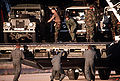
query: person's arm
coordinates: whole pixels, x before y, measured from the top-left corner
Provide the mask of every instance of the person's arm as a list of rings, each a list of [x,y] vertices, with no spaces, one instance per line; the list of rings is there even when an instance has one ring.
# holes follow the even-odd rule
[[[56,61],[54,57],[53,57],[51,61],[52,64]]]
[[[73,27],[71,32],[75,32],[74,31],[77,25],[76,24],[74,20],[72,19],[70,19],[70,23],[72,23],[72,27]]]
[[[52,21],[55,17],[54,14],[48,21],[48,23]]]
[[[12,56],[13,50],[9,56],[11,60],[12,58]]]
[[[86,58],[86,54],[87,56],[86,51],[88,50],[85,50],[83,54],[83,58]]]
[[[84,59],[85,57],[85,52],[84,50],[83,57]]]
[[[98,56],[96,52],[95,53],[95,59],[98,59]]]
[[[69,21],[66,21],[66,25],[69,31],[70,31]]]
[[[25,57],[23,52],[21,50],[21,58],[24,59]]]
[[[97,50],[93,50],[94,56],[95,59],[99,59],[100,58],[99,54]]]
[[[63,51],[62,51],[57,55],[60,57],[62,57]]]

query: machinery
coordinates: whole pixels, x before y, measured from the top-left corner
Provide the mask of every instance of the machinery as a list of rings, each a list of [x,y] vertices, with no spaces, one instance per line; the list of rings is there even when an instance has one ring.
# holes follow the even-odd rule
[[[113,54],[111,53],[114,53],[113,50],[110,49],[112,48],[116,49],[114,51],[119,49],[119,47],[115,47],[119,45],[119,43],[102,42],[102,43],[99,42],[95,43],[91,43],[84,42],[80,43],[67,43],[49,44],[36,44],[38,43],[33,44],[29,44],[27,45],[30,52],[31,51],[33,54],[34,56],[35,57],[29,60],[23,60],[23,64],[34,67],[36,68],[45,70],[46,69],[51,69],[52,66],[51,61],[51,60],[53,56],[52,51],[56,49],[56,48],[62,51],[64,51],[64,54],[62,56],[62,66],[66,74],[69,78],[70,80],[74,80],[78,79],[79,73],[83,72],[84,74],[84,59],[83,54],[86,49],[87,51],[88,45],[93,45],[97,53],[98,58],[99,57],[96,61],[96,65],[95,66],[96,70],[98,70],[100,78],[103,80],[105,80],[109,79],[110,74],[111,70],[115,70],[118,74],[119,72],[119,67],[120,69],[119,62],[116,66],[116,61],[120,61],[118,60],[120,59],[116,58],[116,55],[119,57],[119,54]],[[11,59],[9,58],[11,51],[15,49],[15,44],[3,44],[5,45],[0,44],[0,61],[3,62],[11,61]],[[21,50],[23,49],[23,45],[25,44],[20,44],[22,45]],[[115,58],[111,58],[114,56]]]
[[[58,49],[62,51],[64,51],[64,53],[62,56],[62,67],[69,78],[71,80],[77,80],[80,72],[84,72],[84,59],[83,54],[85,50],[87,50],[88,45],[93,45],[96,51],[99,58],[96,60],[96,64],[95,66],[96,70],[98,70],[100,78],[103,80],[105,80],[109,79],[110,74],[111,70],[115,70],[116,72],[116,73],[120,74],[120,68],[119,59],[120,55],[119,53],[120,47],[119,42],[115,43],[117,42],[109,43],[111,42],[86,42],[72,43],[68,42],[70,43],[45,43],[47,44],[35,43],[27,43],[28,48],[33,54],[34,56],[35,57],[29,60],[23,60],[23,64],[37,68],[42,69],[51,69],[52,66],[51,61],[51,60],[53,56],[52,51],[57,48]],[[28,6],[31,6],[27,4],[25,8],[22,4],[22,7],[14,7],[10,9],[14,12],[13,16],[11,11],[10,15],[9,22],[4,22],[4,26],[3,30],[4,34],[4,39],[6,43],[9,40],[6,38],[11,37],[14,41],[14,39],[18,39],[17,40],[21,38],[26,37],[29,39],[33,40],[33,42],[35,41],[34,35],[35,35],[36,22],[31,20],[30,18],[33,17],[36,21],[36,19],[40,21],[39,22],[41,21],[41,12],[43,12],[40,7],[40,5],[36,7],[34,7],[35,5],[31,7]],[[70,8],[66,8],[66,11],[72,13],[70,12],[76,11],[77,13],[77,15],[72,15],[75,17],[72,17],[76,20],[79,25],[80,29],[78,29],[76,34],[85,37],[86,31],[84,19],[84,10],[89,9],[89,7],[68,7]],[[11,51],[15,49],[15,44],[8,43],[4,44],[0,44],[0,62],[4,61],[7,62],[12,60],[9,58]],[[109,5],[109,7],[114,13],[118,20],[119,22],[119,15],[116,11],[116,7],[115,9],[114,6]],[[105,0],[109,3],[107,4],[109,4],[113,3],[109,0]],[[22,50],[23,48],[24,43],[23,43],[21,48]],[[20,14],[25,15],[23,16],[25,17],[20,16]],[[32,13],[31,10],[28,8],[32,8]],[[21,12],[18,15],[17,13]],[[35,11],[34,13],[33,11],[34,9]],[[117,5],[120,3],[116,4]],[[29,14],[29,18],[28,16]]]
[[[108,4],[108,6],[104,8],[104,13],[109,14],[109,16],[112,12],[113,14],[116,19],[114,23],[112,22],[116,27],[116,30],[114,31],[115,33],[115,40],[119,40],[120,38],[120,34],[119,36],[120,32],[119,29],[120,15],[120,2],[116,1],[106,0],[106,1]],[[114,21],[114,18],[113,19]],[[114,30],[114,29],[113,28],[113,30]]]
[[[108,2],[109,8],[110,10],[111,8],[111,10],[114,14],[120,23],[120,15],[118,11],[119,11],[120,2],[118,2],[114,4],[114,1],[110,0],[106,0],[107,4]]]
[[[9,17],[8,22],[3,22],[3,26],[4,38],[4,42],[7,42],[5,43],[10,42],[7,40],[16,40],[16,41],[20,40],[24,40],[28,39],[32,41],[32,42],[36,42],[36,32],[37,24],[39,24],[40,23],[44,12],[41,8],[41,5],[37,4],[21,4],[17,5],[13,7],[11,7],[11,12],[9,13]]]

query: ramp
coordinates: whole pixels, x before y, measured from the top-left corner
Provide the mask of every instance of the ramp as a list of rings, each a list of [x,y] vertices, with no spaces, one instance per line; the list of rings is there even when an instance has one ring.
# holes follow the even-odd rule
[[[32,61],[24,59],[23,61],[22,59],[22,64],[33,67],[39,69],[48,69],[39,64],[35,61]]]

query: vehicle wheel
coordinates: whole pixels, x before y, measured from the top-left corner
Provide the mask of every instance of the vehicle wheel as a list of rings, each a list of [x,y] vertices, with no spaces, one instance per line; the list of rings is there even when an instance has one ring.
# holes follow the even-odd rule
[[[68,76],[68,70],[64,70],[65,75]]]
[[[32,36],[32,41],[35,42],[36,42],[36,33],[33,33]]]
[[[99,76],[101,80],[108,80],[110,75],[111,70],[107,69],[99,69],[98,72],[99,72]]]
[[[60,74],[58,72],[55,77],[55,80],[59,80],[60,76]]]
[[[4,42],[7,43],[8,43],[8,40],[7,33],[4,33]]]
[[[79,75],[79,73],[77,72],[74,71],[76,70],[70,70],[72,71],[68,71],[68,78],[71,80],[77,80]]]
[[[115,71],[117,75],[120,75],[120,71],[116,70]]]

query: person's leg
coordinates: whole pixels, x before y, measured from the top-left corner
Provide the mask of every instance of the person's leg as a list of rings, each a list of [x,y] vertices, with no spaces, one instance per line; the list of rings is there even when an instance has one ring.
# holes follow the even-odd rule
[[[20,62],[18,63],[14,63],[15,73],[15,75],[13,81],[18,81],[19,75],[20,77],[21,70],[21,66]]]
[[[73,42],[75,39],[75,35],[72,31],[70,34],[70,35],[72,39]]]
[[[86,61],[85,63],[85,76],[88,81],[91,81],[90,74],[90,68],[88,63]]]
[[[76,41],[75,36],[75,32],[74,34],[75,28],[73,25],[71,28],[71,35],[72,41]]]
[[[54,38],[56,43],[57,41],[58,43],[58,32],[56,30],[54,36],[55,34],[55,38]]]
[[[50,77],[51,81],[53,81],[56,74],[56,71],[54,70],[52,70],[52,75]]]
[[[70,34],[71,38],[73,41],[72,33],[71,31]]]
[[[91,77],[93,81],[95,81],[95,67],[94,63],[91,63],[90,68],[91,66],[90,70],[91,68]]]
[[[90,37],[89,35],[90,39],[89,38],[90,42],[93,42],[94,30],[94,26],[91,26],[89,30],[89,33]]]
[[[55,42],[58,42],[58,35],[60,28],[60,23],[56,23],[55,30]]]
[[[88,43],[90,38],[89,35],[89,27],[87,25],[86,30],[87,34],[86,32],[86,39]]]
[[[90,32],[90,37],[89,35],[90,39],[89,37],[89,42],[93,42],[93,36]]]
[[[62,81],[64,78],[65,77],[64,70],[60,69],[62,70],[59,71],[61,75],[60,77],[60,81]]]

